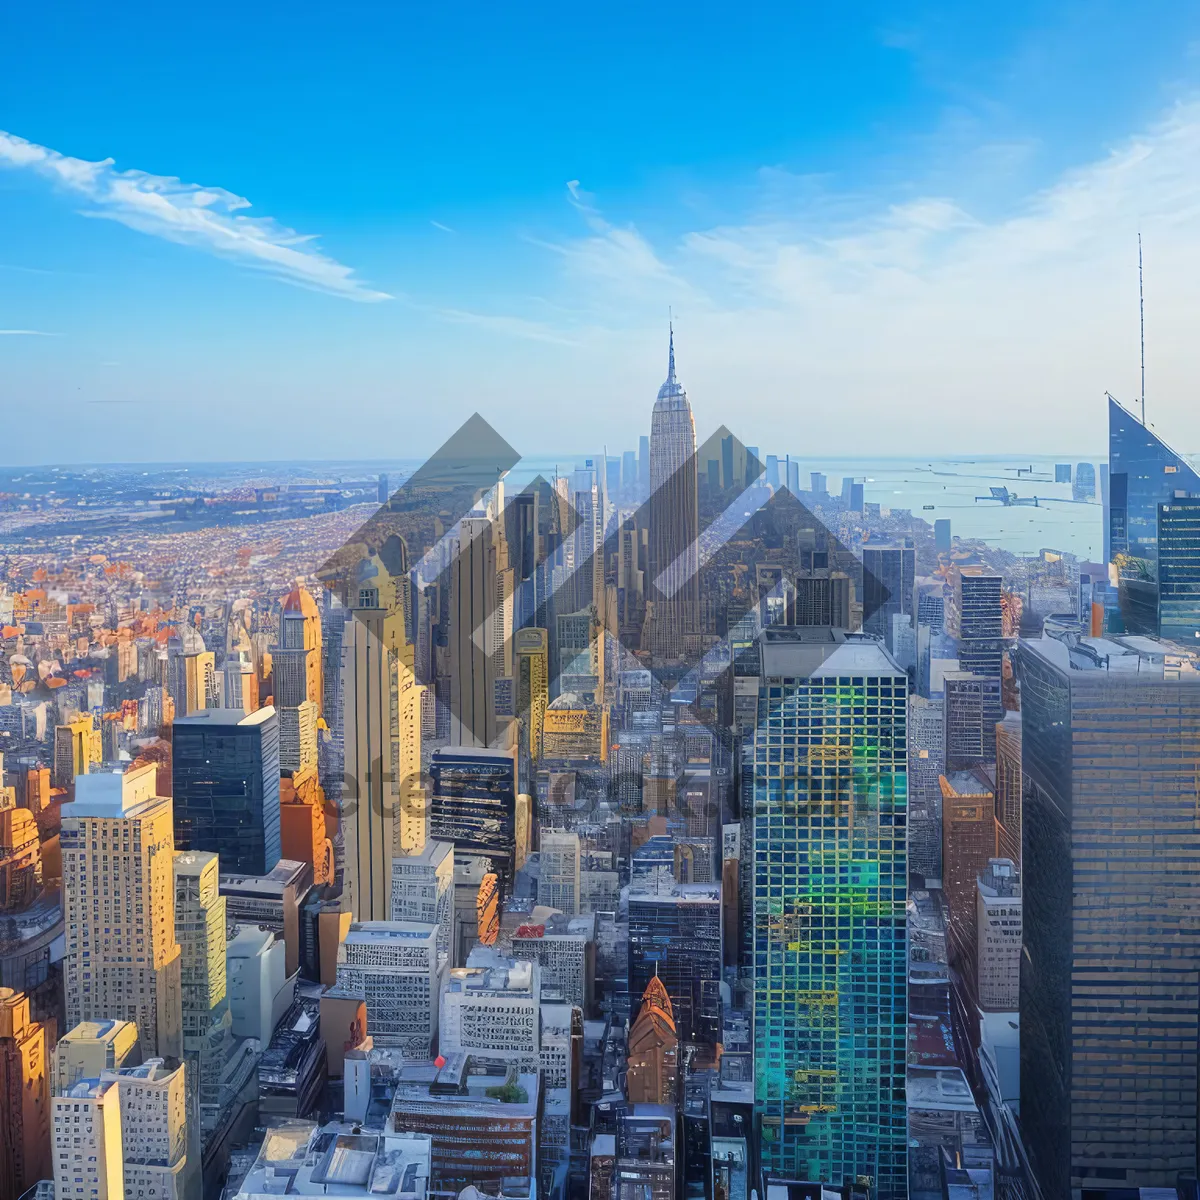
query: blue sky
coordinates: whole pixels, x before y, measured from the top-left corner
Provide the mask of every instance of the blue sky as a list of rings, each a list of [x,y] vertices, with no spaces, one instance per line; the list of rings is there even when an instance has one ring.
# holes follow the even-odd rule
[[[1105,387],[1127,397],[1137,390],[1136,232],[1146,237],[1150,417],[1184,449],[1200,448],[1194,341],[1200,250],[1200,4],[1139,4],[607,5],[593,12],[559,5],[253,5],[170,12],[158,6],[28,5],[7,16],[0,58],[0,331],[0,355],[0,407],[18,417],[0,460],[18,462],[424,455],[476,408],[526,453],[635,445],[664,371],[666,310],[675,309],[680,363],[702,436],[722,421],[761,446],[799,454],[1099,450]]]

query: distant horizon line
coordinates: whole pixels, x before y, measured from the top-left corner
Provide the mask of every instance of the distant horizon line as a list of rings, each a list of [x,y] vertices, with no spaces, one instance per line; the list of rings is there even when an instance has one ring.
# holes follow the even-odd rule
[[[66,461],[30,464],[0,464],[0,473],[39,471],[71,471],[156,468],[178,470],[197,468],[295,467],[340,465],[358,467],[420,467],[429,457],[382,459],[334,458],[172,460]],[[940,455],[910,454],[825,454],[806,456],[777,455],[781,463],[786,460],[807,463],[923,461],[927,463],[965,462],[994,462],[1026,458],[1032,461],[1107,462],[1107,453],[1086,451],[981,453],[964,450]],[[605,457],[607,461],[619,461],[623,452],[605,456],[602,451],[580,451],[557,456],[552,453],[525,455],[507,474],[515,473],[523,462],[547,462],[559,459],[563,468],[572,470],[577,460]]]

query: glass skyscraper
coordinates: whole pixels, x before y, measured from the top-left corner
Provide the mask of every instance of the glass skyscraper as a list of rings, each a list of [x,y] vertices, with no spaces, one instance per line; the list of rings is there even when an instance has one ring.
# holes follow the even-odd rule
[[[893,615],[913,613],[915,565],[915,549],[910,545],[866,545],[862,548],[863,560],[863,630],[883,640],[889,649],[893,649]]]
[[[267,706],[247,716],[239,709],[209,709],[175,720],[173,727],[172,770],[176,848],[217,853],[222,872],[265,875],[281,858],[279,732],[275,708]]]
[[[1110,563],[1120,553],[1152,563],[1156,562],[1157,516],[1158,505],[1181,495],[1200,495],[1200,476],[1184,458],[1169,447],[1137,418],[1110,397],[1109,404],[1109,476],[1105,534],[1105,557]]]
[[[1194,647],[1200,646],[1200,498],[1162,503],[1158,508],[1158,632],[1161,637],[1179,641]]]
[[[1022,770],[1027,789],[1024,801],[1024,942],[1020,984],[1020,1119],[1044,1197],[1068,1196],[1082,1188],[1170,1187],[1195,1168],[1197,1149],[1197,1078],[1200,1025],[1200,927],[1196,919],[1196,882],[1200,866],[1200,672],[1169,644],[1138,638],[1021,641],[1018,660],[1022,689]]]
[[[434,839],[454,843],[456,855],[486,858],[504,886],[510,883],[515,866],[517,773],[515,751],[475,747],[450,747],[436,750],[431,759],[431,834]]]
[[[906,1196],[906,769],[907,677],[877,641],[832,629],[779,629],[762,642],[763,670],[753,754],[754,956],[756,1099],[763,1169],[784,1177],[842,1184],[869,1176],[873,1196],[887,1200]]]

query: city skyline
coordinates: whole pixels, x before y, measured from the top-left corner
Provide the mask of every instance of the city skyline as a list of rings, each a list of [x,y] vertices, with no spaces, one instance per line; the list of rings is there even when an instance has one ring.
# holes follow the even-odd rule
[[[239,439],[277,447],[276,459],[362,453],[351,427],[322,427],[322,412],[343,405],[377,442],[423,457],[471,412],[521,405],[528,421],[527,452],[609,442],[640,418],[644,379],[657,373],[661,328],[672,306],[701,436],[737,410],[745,436],[762,443],[771,431],[832,452],[1023,450],[1031,427],[1056,448],[1106,388],[1130,402],[1139,395],[1136,234],[1146,243],[1148,416],[1186,448],[1200,445],[1200,421],[1188,403],[1190,283],[1200,258],[1195,145],[1200,138],[1195,7],[1156,5],[1135,15],[1108,4],[1088,15],[1037,4],[989,17],[935,4],[900,22],[878,10],[818,22],[832,55],[815,55],[803,16],[775,9],[770,49],[758,38],[753,75],[733,55],[756,21],[721,41],[705,8],[686,21],[665,10],[617,45],[607,29],[581,50],[570,24],[537,21],[502,30],[480,11],[453,35],[438,18],[419,28],[431,51],[394,90],[373,77],[406,32],[400,18],[385,18],[353,87],[319,114],[269,55],[254,83],[200,30],[184,52],[152,34],[125,40],[123,53],[150,72],[211,73],[213,117],[229,117],[218,138],[195,100],[170,89],[182,119],[170,126],[99,81],[95,48],[129,31],[125,21],[102,28],[81,13],[44,59],[41,18],[27,12],[16,23],[28,36],[0,137],[1,404],[53,403],[71,416],[60,462],[176,459],[181,440],[198,459],[222,459]],[[344,29],[329,28],[330,60],[322,63],[311,29],[289,31],[284,43],[334,88],[354,69]],[[652,66],[663,47],[680,65],[731,85],[677,103]],[[480,124],[503,63],[527,57],[552,70],[521,81],[505,72],[506,102]],[[264,16],[245,27],[245,54],[277,35]],[[897,415],[914,402],[931,418],[919,435]],[[29,440],[12,457],[21,464],[54,459]],[[564,378],[580,404],[560,405]]]
[[[924,0],[900,14],[883,5],[569,9],[353,5],[102,11],[71,1],[14,15],[0,97],[0,579],[0,1196],[3,1200],[845,1200],[1200,1200],[1200,453],[1200,407],[1191,400],[1200,252],[1200,1],[1022,0],[995,10]]]

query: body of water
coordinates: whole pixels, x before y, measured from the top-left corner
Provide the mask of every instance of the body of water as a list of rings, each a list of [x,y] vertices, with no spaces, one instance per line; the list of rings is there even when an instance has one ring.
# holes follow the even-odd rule
[[[950,519],[953,535],[981,540],[1019,555],[1034,556],[1043,548],[1069,552],[1084,560],[1099,561],[1103,552],[1103,509],[1100,497],[1100,460],[1091,456],[981,456],[937,459],[905,458],[798,458],[801,489],[809,489],[811,472],[824,473],[830,494],[840,494],[844,477],[863,483],[865,500],[885,508],[906,509],[931,523],[936,519]],[[569,474],[590,455],[524,458],[509,476],[505,486],[518,489],[537,475]],[[1069,462],[1073,472],[1079,462],[1090,462],[1095,468],[1097,484],[1094,502],[1074,502],[1071,484],[1054,482],[1055,464]],[[1039,506],[1005,505],[990,499],[990,487],[1004,487],[1021,499],[1039,498]]]

